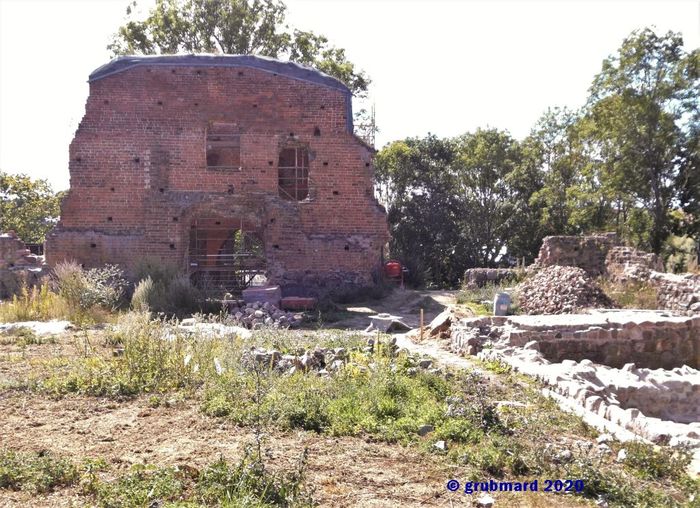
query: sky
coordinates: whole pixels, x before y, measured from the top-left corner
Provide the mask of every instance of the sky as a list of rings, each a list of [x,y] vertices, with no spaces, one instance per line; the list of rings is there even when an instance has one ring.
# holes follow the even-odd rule
[[[660,32],[682,32],[686,49],[700,48],[700,0],[589,0],[585,1],[563,0],[533,1],[525,0],[286,0],[288,25],[326,35],[334,45],[345,48],[348,58],[371,77],[369,105],[374,103],[378,128],[377,148],[393,140],[425,135],[454,136],[483,127],[503,128],[519,139],[525,137],[542,113],[552,106],[580,107],[585,101],[588,87],[604,59],[615,51],[630,32],[650,25]],[[0,0],[0,169],[10,173],[24,173],[49,180],[56,191],[68,188],[68,146],[82,117],[88,93],[87,76],[111,58],[106,46],[124,20],[128,0]],[[140,0],[142,7],[152,4],[154,0]]]

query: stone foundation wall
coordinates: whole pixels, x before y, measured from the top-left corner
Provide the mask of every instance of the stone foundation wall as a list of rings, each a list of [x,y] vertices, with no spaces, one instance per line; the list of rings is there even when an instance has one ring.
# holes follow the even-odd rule
[[[587,315],[566,315],[491,317],[465,319],[453,326],[451,335],[453,351],[475,354],[486,341],[500,342],[517,347],[527,347],[539,351],[545,359],[553,362],[590,360],[596,363],[620,368],[629,363],[634,363],[641,367],[654,369],[659,368],[669,369],[686,365],[695,368],[700,368],[700,317],[674,317],[652,312],[628,312],[622,311]]]

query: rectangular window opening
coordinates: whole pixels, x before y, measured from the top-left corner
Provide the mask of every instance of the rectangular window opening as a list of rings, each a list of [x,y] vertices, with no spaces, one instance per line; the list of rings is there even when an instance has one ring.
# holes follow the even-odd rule
[[[278,168],[278,176],[279,194],[281,198],[288,200],[301,201],[307,198],[309,194],[309,158],[308,149],[299,147],[297,148],[285,148],[280,152]]]
[[[227,132],[217,132],[224,129],[217,129],[216,125],[209,130],[206,139],[206,152],[207,168],[212,169],[233,169],[237,170],[241,168],[240,151],[240,135]]]

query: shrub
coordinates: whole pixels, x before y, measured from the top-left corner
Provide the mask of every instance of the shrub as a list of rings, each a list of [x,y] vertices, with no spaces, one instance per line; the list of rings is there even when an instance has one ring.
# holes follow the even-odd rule
[[[181,273],[172,265],[147,258],[139,263],[136,272],[139,281],[132,297],[131,305],[134,310],[147,310],[180,316],[202,311],[204,303],[204,296],[197,288],[193,286],[188,276]]]
[[[128,283],[121,269],[115,265],[105,265],[104,267],[85,270],[75,261],[58,263],[54,269],[55,285],[59,294],[66,302],[70,308],[76,311],[85,313],[96,307],[111,311],[116,310],[122,303]]]
[[[36,320],[48,320],[63,317],[67,312],[65,303],[54,293],[50,290],[48,285],[45,284],[40,287],[35,286],[30,288],[23,286],[18,295],[14,295],[11,301],[0,304],[0,321],[9,322],[16,322]]]
[[[653,445],[637,441],[625,443],[625,448],[627,455],[624,461],[625,466],[629,467],[633,472],[642,478],[647,479],[658,479],[669,478],[678,479],[684,476],[687,467],[691,460],[691,454],[685,450],[679,449],[677,450],[665,448],[660,448],[656,451]]]

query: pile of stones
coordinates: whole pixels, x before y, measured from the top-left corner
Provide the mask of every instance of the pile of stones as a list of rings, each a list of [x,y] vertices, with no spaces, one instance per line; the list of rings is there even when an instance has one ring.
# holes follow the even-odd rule
[[[352,361],[353,354],[374,355],[376,351],[376,342],[374,338],[368,338],[366,344],[358,348],[347,349],[342,347],[330,348],[317,347],[310,349],[301,348],[292,354],[285,354],[277,350],[260,347],[253,347],[244,353],[241,364],[250,369],[256,368],[271,369],[287,375],[291,375],[298,371],[307,372],[315,372],[317,375],[327,377],[339,371],[348,365],[352,365],[360,371],[364,371],[368,368],[373,368],[371,361],[367,366]],[[409,375],[416,375],[421,371],[441,375],[442,371],[434,366],[432,359],[428,358],[410,356],[404,360],[408,366],[405,372]],[[382,352],[389,352],[391,356],[395,358],[399,351],[395,338],[391,338],[387,343],[381,342]]]
[[[302,322],[304,317],[302,313],[285,312],[269,302],[264,302],[246,303],[241,300],[226,300],[224,303],[224,308],[230,315],[233,322],[238,325],[250,329],[258,329],[263,327],[284,328],[293,328],[299,326]]]
[[[517,286],[516,291],[518,295],[520,307],[525,314],[561,314],[574,313],[585,308],[613,308],[614,304],[584,270],[576,267],[560,266],[553,265],[543,268],[534,275]]]

